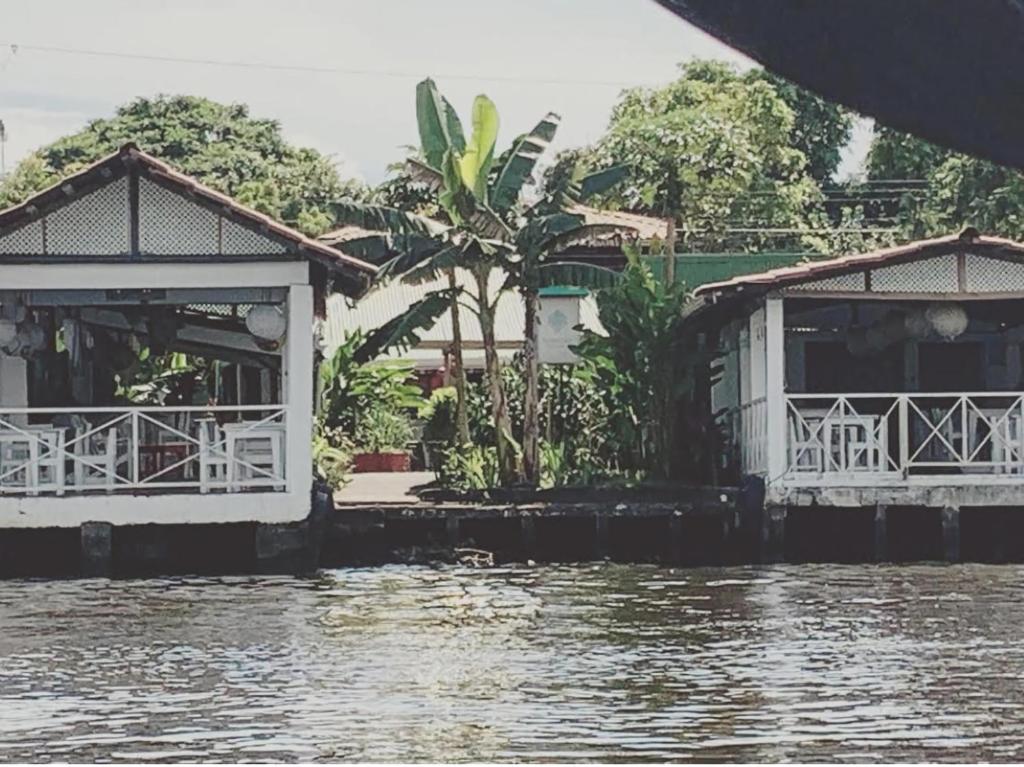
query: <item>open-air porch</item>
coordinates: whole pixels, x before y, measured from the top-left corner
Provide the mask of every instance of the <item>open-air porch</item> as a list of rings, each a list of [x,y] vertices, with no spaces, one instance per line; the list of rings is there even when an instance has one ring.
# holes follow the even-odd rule
[[[741,278],[699,291],[734,301],[715,308],[744,314],[722,324],[723,372],[714,389],[715,406],[741,474],[763,477],[770,502],[852,505],[886,501],[892,503],[1018,505],[1017,491],[1024,479],[1024,381],[1020,348],[1024,337],[1024,250],[1014,242],[970,235],[931,241]]]
[[[306,518],[311,509],[314,318],[329,289],[358,294],[374,268],[306,237],[190,179],[128,144],[120,151],[0,215],[0,527],[67,527],[93,522],[118,525],[294,521]]]

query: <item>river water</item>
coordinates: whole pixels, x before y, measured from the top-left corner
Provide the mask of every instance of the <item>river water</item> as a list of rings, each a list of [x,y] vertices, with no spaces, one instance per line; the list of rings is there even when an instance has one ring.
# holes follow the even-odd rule
[[[1011,760],[1024,758],[1024,569],[1014,566],[816,566],[683,570],[642,566],[586,565],[475,570],[410,567],[325,571],[315,578],[185,578],[117,581],[0,581],[0,759],[93,760],[724,760]]]

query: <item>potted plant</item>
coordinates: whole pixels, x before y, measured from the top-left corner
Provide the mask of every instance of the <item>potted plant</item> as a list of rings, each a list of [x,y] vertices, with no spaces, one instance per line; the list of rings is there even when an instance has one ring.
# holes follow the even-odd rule
[[[358,419],[353,440],[358,448],[353,461],[353,471],[361,473],[370,472],[401,472],[410,470],[410,455],[406,447],[413,439],[413,431],[410,419],[407,415],[382,408],[372,408]]]

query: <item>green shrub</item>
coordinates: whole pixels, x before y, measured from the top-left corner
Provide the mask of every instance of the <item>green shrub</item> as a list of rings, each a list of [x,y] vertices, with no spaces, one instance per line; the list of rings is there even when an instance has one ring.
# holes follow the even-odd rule
[[[443,452],[443,458],[438,474],[439,483],[444,487],[459,491],[486,489],[496,487],[499,483],[499,474],[496,448],[492,446],[471,445],[451,446]]]
[[[360,452],[377,453],[404,452],[414,435],[410,418],[402,413],[392,411],[383,407],[371,407],[368,411],[359,416],[354,433],[354,441]]]
[[[317,477],[325,481],[334,489],[339,489],[350,481],[350,472],[354,450],[350,438],[339,429],[331,429],[325,426],[322,420],[318,419],[314,425],[313,441],[312,445],[313,451],[314,472]]]

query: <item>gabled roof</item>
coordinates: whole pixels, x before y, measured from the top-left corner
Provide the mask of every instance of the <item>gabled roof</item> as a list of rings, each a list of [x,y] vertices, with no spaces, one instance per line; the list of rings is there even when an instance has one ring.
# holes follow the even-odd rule
[[[203,184],[166,163],[128,143],[112,154],[61,180],[23,202],[0,212],[0,237],[44,216],[51,211],[102,187],[116,179],[134,172],[243,227],[279,243],[287,253],[302,256],[324,267],[336,276],[348,293],[356,294],[363,291],[377,270],[374,266],[351,256],[323,242],[319,242]]]
[[[694,291],[697,297],[724,298],[741,293],[745,295],[793,286],[863,270],[913,261],[950,253],[968,252],[978,254],[1024,257],[1024,244],[1004,238],[981,235],[974,228],[967,228],[960,234],[927,239],[861,254],[853,254],[831,259],[812,261],[789,267],[774,269],[760,273],[743,275],[724,281],[706,284]]]

